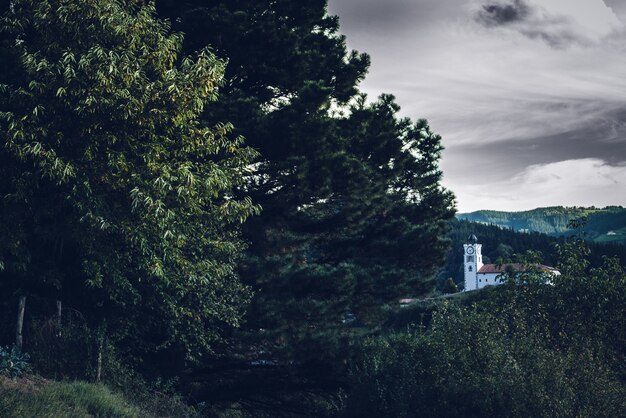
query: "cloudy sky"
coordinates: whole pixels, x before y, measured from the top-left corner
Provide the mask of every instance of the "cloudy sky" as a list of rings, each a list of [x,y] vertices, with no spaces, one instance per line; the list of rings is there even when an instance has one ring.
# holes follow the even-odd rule
[[[443,158],[444,184],[455,192],[461,213],[481,209],[520,210],[553,205],[626,205],[626,0],[330,0],[329,12],[341,16],[342,31],[347,37],[349,47],[372,55],[372,68],[362,88],[372,99],[383,92],[395,94],[405,116],[428,119],[432,128],[442,136],[445,149]]]

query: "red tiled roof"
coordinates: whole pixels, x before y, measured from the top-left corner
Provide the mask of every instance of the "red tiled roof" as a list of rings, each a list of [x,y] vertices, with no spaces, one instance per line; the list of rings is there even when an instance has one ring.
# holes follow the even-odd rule
[[[499,266],[495,264],[484,264],[477,273],[503,273],[508,269],[512,269],[517,272],[523,272],[531,269],[539,269],[545,271],[555,271],[555,268],[539,264],[533,265],[527,265],[516,263],[511,264],[504,264]]]

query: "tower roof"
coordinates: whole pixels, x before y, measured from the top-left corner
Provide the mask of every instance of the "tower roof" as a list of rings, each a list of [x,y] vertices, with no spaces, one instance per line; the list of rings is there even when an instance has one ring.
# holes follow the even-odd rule
[[[477,239],[476,235],[473,234],[468,237],[468,243],[470,243],[474,244],[478,242],[478,237]]]

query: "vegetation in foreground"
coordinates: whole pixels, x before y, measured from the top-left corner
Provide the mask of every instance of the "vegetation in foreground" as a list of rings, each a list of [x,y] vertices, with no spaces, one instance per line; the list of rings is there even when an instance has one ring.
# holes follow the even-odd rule
[[[113,393],[104,386],[82,382],[55,382],[29,377],[24,377],[13,380],[0,378],[0,416],[7,417],[26,417],[49,418],[65,417],[72,418],[106,417],[117,418],[136,418],[149,416],[141,410],[127,401],[121,396]]]
[[[567,243],[561,250],[561,276],[551,278],[553,284],[548,286],[542,272],[513,273],[502,286],[477,292],[470,297],[444,301],[439,306],[407,308],[387,333],[368,339],[361,345],[351,372],[352,382],[343,415],[348,416],[386,416],[403,417],[422,416],[455,417],[510,416],[560,417],[577,416],[604,417],[621,416],[626,406],[626,316],[622,308],[626,305],[626,273],[615,259],[606,259],[603,267],[590,269],[584,257],[588,250],[581,241]]]

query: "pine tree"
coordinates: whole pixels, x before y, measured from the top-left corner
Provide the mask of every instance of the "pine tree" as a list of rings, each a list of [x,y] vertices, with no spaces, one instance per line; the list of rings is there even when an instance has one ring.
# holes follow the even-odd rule
[[[423,294],[432,289],[432,279],[448,245],[445,238],[446,220],[453,216],[453,196],[439,185],[441,174],[437,166],[441,150],[440,137],[431,132],[425,121],[412,122],[398,117],[399,109],[392,96],[384,96],[370,105],[356,88],[368,68],[369,57],[347,50],[344,37],[339,34],[338,18],[326,15],[326,0],[296,2],[287,0],[237,1],[187,1],[157,0],[157,11],[175,22],[175,27],[187,34],[185,47],[189,53],[209,43],[228,63],[219,108],[209,108],[206,114],[218,119],[230,114],[236,129],[262,156],[243,190],[262,206],[262,215],[247,222],[243,230],[250,246],[241,268],[242,278],[254,288],[255,296],[247,318],[246,335],[238,335],[236,341],[248,354],[242,357],[261,365],[264,372],[276,364],[271,376],[285,381],[271,383],[267,373],[259,376],[259,385],[249,382],[254,377],[247,373],[246,387],[257,393],[275,394],[298,386],[296,381],[307,387],[311,380],[332,379],[346,338],[353,332],[346,325],[376,327],[384,320],[385,304],[394,303],[399,297]],[[295,366],[285,376],[276,374],[288,364]]]

